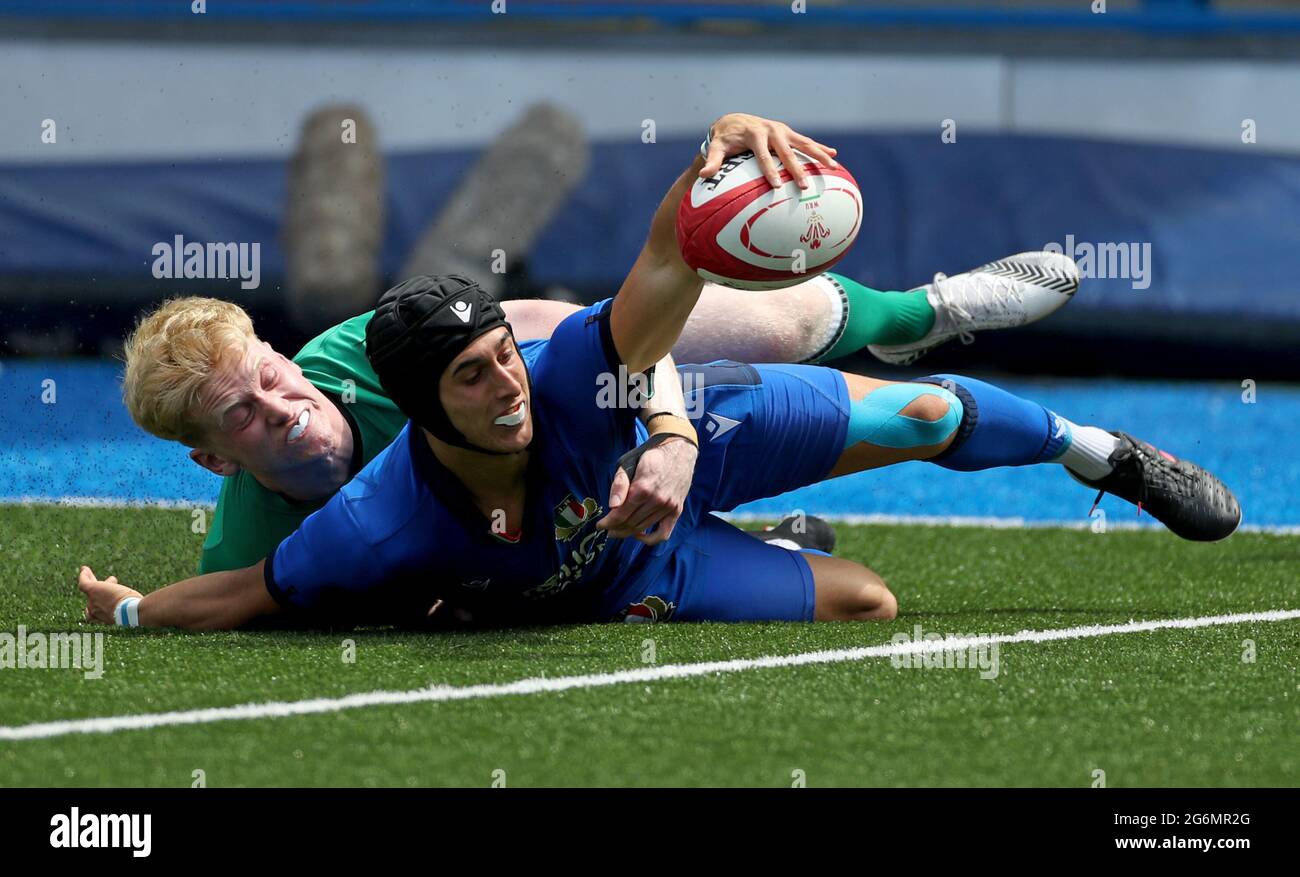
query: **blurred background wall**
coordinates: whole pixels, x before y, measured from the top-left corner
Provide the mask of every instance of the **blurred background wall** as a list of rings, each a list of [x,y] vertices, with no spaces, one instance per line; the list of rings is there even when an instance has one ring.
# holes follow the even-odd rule
[[[381,0],[210,3],[120,2],[0,0],[0,356],[111,353],[141,307],[177,292],[214,294],[244,303],[271,342],[290,349],[309,335],[287,310],[285,233],[290,166],[306,117],[325,105],[362,107],[379,143],[383,169],[376,270],[382,284],[397,280],[414,247],[484,149],[533,104],[547,102],[574,116],[591,146],[581,177],[525,253],[510,253],[507,296],[555,291],[590,300],[613,293],[639,249],[652,209],[718,114],[735,109],[770,115],[837,147],[864,190],[868,216],[860,239],[839,270],[881,288],[908,288],[1013,252],[1056,244],[1077,256],[1106,251],[1070,308],[1008,342],[949,347],[933,358],[933,367],[976,365],[1021,373],[1300,378],[1300,9],[1295,4],[1170,0],[1093,3],[1082,0],[892,3],[811,1],[801,14],[788,3],[519,2],[420,2]],[[259,280],[155,277],[155,246],[182,241],[259,244]],[[490,253],[468,254],[489,270]]]

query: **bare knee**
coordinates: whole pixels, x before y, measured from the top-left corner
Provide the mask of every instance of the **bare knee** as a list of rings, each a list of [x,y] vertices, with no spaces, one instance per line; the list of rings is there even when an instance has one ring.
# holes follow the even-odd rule
[[[875,611],[877,613],[874,617],[879,620],[892,620],[896,618],[898,613],[898,604],[896,596],[882,582],[881,587],[883,591],[883,598]]]
[[[927,393],[917,397],[899,412],[904,416],[929,422],[936,422],[944,418],[948,414],[950,407],[949,403],[940,397],[932,394]]]
[[[897,616],[898,602],[880,575],[865,566],[837,558],[810,558],[815,573],[816,593],[814,619],[820,621],[845,621],[890,620]]]
[[[850,607],[849,620],[891,620],[896,618],[898,609],[897,599],[878,575],[869,569],[865,571],[870,575],[862,584]]]

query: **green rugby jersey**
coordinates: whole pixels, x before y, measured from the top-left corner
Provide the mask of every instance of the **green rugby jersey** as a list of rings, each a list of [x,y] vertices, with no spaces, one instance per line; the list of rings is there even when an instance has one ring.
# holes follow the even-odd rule
[[[308,342],[293,359],[308,380],[336,401],[347,415],[360,448],[360,467],[365,465],[392,441],[408,420],[386,396],[365,355],[365,332],[373,311],[343,322]],[[294,502],[266,488],[247,472],[224,478],[215,512],[204,546],[199,566],[200,574],[246,567],[266,557],[312,513],[324,505],[328,498],[315,502]]]

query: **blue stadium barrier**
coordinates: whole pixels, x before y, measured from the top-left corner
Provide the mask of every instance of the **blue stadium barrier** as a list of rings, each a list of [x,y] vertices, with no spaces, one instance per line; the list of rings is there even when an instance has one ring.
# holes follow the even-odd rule
[[[1089,279],[1070,311],[1104,311],[1112,320],[1145,311],[1300,324],[1300,158],[1254,153],[1037,137],[963,134],[960,149],[942,143],[932,134],[826,134],[821,139],[836,145],[864,192],[866,214],[861,236],[839,270],[880,288],[908,288],[928,281],[936,269],[953,273],[1003,255],[1073,241],[1077,247],[1130,243],[1130,257],[1148,256],[1146,286],[1138,276]],[[285,265],[280,242],[286,167],[284,161],[212,161],[98,165],[0,165],[0,280],[43,275],[82,276],[138,282],[144,297],[162,296],[180,285],[151,277],[152,247],[181,233],[189,241],[261,242],[264,296]],[[650,216],[663,193],[696,148],[694,142],[596,144],[588,176],[535,246],[528,263],[534,279],[600,293],[615,291],[642,244]],[[391,278],[476,153],[460,151],[390,155],[387,168],[388,219],[382,267]]]
[[[639,20],[672,27],[711,21],[736,21],[787,26],[911,27],[986,29],[1047,29],[1128,31],[1150,35],[1262,35],[1300,32],[1300,16],[1284,4],[1260,11],[1220,11],[1213,4],[1191,0],[1150,0],[1138,8],[1109,10],[1095,15],[1084,0],[1074,6],[1000,7],[995,4],[975,7],[880,5],[873,2],[809,3],[805,13],[792,15],[788,3],[663,2],[594,0],[551,2],[509,1],[507,7],[511,20]],[[213,0],[204,14],[214,20],[355,22],[483,22],[497,17],[486,0],[353,0],[333,3],[328,0]],[[189,2],[175,0],[0,0],[0,15],[87,20],[193,20]]]

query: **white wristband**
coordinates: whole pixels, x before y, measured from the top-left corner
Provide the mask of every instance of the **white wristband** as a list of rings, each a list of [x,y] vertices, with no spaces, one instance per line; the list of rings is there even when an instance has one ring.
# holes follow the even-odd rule
[[[118,603],[114,610],[114,621],[117,626],[132,627],[140,627],[138,608],[141,598],[137,597],[127,597]]]

